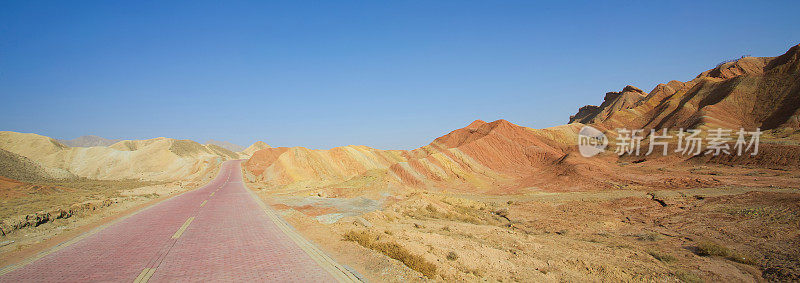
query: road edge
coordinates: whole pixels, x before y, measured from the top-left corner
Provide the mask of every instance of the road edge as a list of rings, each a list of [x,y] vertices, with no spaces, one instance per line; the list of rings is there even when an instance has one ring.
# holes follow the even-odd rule
[[[316,262],[339,282],[367,282],[363,278],[355,273],[345,266],[338,263],[315,245],[297,232],[296,229],[282,218],[259,197],[253,190],[249,188],[243,179],[242,184],[249,194],[255,200],[265,213],[276,225],[279,229],[291,239]]]

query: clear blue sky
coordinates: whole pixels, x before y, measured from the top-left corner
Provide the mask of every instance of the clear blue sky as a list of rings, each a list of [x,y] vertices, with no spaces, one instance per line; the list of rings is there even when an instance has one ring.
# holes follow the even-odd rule
[[[661,82],[690,79],[719,62],[744,55],[777,56],[800,41],[800,1],[588,1],[584,2],[490,1],[425,1],[277,1],[2,1],[0,8],[0,130],[32,132],[57,138],[70,138],[90,134],[113,138],[148,138],[161,136],[192,139],[202,142],[211,138],[247,145],[259,139],[273,145],[318,148],[360,144],[386,149],[412,149],[477,119],[492,120],[503,118],[521,125],[540,128],[563,124],[584,104],[600,104],[605,93],[632,84],[648,91]]]

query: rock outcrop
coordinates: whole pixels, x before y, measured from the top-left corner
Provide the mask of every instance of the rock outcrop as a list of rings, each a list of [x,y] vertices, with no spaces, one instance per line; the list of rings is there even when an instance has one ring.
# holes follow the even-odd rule
[[[764,130],[779,128],[800,128],[800,44],[791,48],[783,55],[776,57],[745,57],[731,62],[727,62],[700,74],[693,80],[686,82],[672,81],[665,84],[660,84],[644,97],[640,90],[627,87],[620,93],[607,93],[602,106],[596,108],[591,106],[583,107],[570,119],[571,123],[576,122],[593,125],[604,129],[625,128],[660,129],[665,128],[760,128]]]
[[[642,101],[646,95],[641,89],[628,85],[619,92],[610,92],[606,93],[603,103],[599,106],[588,105],[581,108],[577,114],[570,117],[569,123],[579,122],[577,123],[589,124],[606,120],[615,112],[632,108]]]

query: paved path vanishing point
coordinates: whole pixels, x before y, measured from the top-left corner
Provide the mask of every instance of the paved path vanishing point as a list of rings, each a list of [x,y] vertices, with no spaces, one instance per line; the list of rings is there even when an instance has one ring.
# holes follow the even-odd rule
[[[243,185],[239,161],[229,161],[222,164],[218,176],[204,187],[184,193],[87,233],[16,265],[6,267],[0,271],[0,282],[71,282],[100,281],[109,282],[214,281],[238,281],[345,282],[358,280],[351,272],[339,265],[299,235]]]

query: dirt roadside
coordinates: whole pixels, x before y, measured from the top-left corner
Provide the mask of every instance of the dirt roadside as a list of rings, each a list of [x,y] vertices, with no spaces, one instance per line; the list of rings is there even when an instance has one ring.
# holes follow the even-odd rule
[[[94,206],[63,218],[53,218],[37,225],[32,225],[11,231],[5,235],[0,237],[0,242],[7,243],[0,248],[0,269],[25,261],[52,250],[57,247],[74,239],[97,231],[108,225],[131,215],[146,208],[183,193],[201,187],[216,176],[219,168],[209,168],[203,176],[195,180],[152,185],[136,186],[115,192],[113,197],[97,199],[105,205]],[[66,194],[61,201],[68,202],[74,197]],[[42,210],[56,208],[41,207]]]

